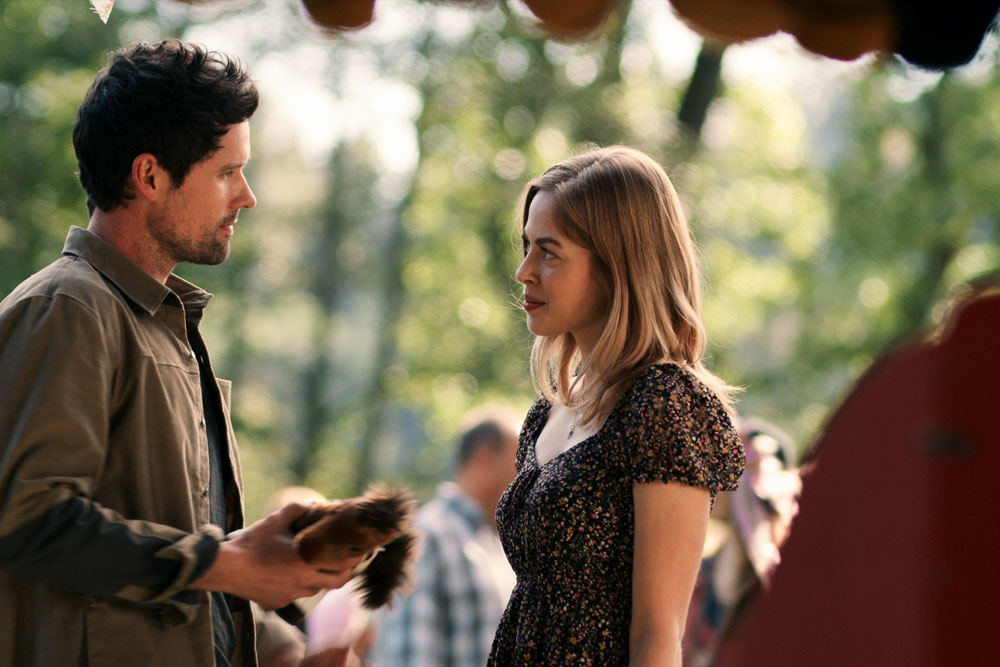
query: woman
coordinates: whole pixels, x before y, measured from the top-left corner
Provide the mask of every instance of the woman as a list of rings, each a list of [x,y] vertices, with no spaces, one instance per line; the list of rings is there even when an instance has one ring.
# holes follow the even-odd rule
[[[552,167],[527,187],[522,219],[524,259],[515,276],[522,283],[529,330],[537,336],[532,355],[532,376],[541,394],[527,415],[517,456],[518,474],[497,506],[498,529],[518,582],[495,637],[489,664],[592,664],[681,665],[681,637],[703,545],[711,503],[717,491],[735,488],[744,464],[744,451],[730,421],[729,387],[701,365],[706,340],[699,314],[699,276],[694,247],[677,197],[663,169],[643,153],[623,146],[594,150]]]

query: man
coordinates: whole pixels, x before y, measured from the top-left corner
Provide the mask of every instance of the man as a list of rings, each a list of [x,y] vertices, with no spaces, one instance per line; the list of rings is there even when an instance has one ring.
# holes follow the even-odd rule
[[[457,472],[454,483],[442,484],[436,498],[418,512],[416,525],[425,535],[421,557],[417,562],[415,588],[409,596],[397,601],[396,607],[382,618],[376,640],[374,664],[407,667],[482,665],[486,663],[495,631],[515,583],[515,577],[506,559],[496,531],[495,518],[496,506],[503,492],[514,476],[520,418],[516,414],[497,406],[484,406],[466,415],[458,450]]]
[[[25,281],[0,303],[0,437],[0,665],[255,665],[254,634],[248,599],[273,608],[322,589],[342,586],[356,560],[345,561],[341,574],[322,574],[299,559],[290,543],[289,523],[306,508],[291,504],[237,534],[243,523],[241,472],[230,417],[228,382],[216,379],[198,327],[210,295],[171,273],[178,262],[218,264],[227,258],[239,211],[257,203],[242,171],[250,158],[249,121],[259,102],[255,86],[238,64],[224,56],[176,41],[120,49],[96,78],[79,109],[72,137],[91,214],[88,229],[71,228],[61,258]]]

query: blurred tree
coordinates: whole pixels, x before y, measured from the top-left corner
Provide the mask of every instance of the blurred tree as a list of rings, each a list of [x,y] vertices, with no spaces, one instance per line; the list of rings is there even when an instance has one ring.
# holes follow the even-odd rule
[[[995,196],[998,140],[992,105],[996,104],[996,66],[985,65],[976,76],[953,73],[926,83],[926,77],[898,64],[870,71],[856,86],[846,89],[823,139],[838,147],[827,163],[814,153],[819,142],[811,139],[798,101],[734,84],[716,113],[708,147],[681,171],[678,188],[693,200],[692,213],[710,271],[707,319],[715,341],[715,364],[723,375],[748,387],[740,411],[761,414],[787,427],[805,448],[850,385],[887,346],[937,324],[952,293],[961,283],[1000,266],[1000,210]],[[923,82],[925,89],[921,95],[902,95]]]
[[[939,323],[950,296],[960,284],[1000,267],[1000,203],[994,195],[1000,170],[1000,141],[995,114],[997,100],[996,65],[991,66],[987,83],[957,73],[942,75],[919,96],[897,102],[892,93],[913,78],[913,72],[895,67],[874,73],[856,88],[846,115],[848,140],[842,160],[830,173],[830,191],[835,220],[826,253],[807,280],[809,299],[802,305],[807,318],[816,324],[800,336],[796,355],[801,366],[814,363],[812,375],[837,366],[861,370],[878,353],[901,338]],[[845,331],[848,335],[830,336],[831,329]]]
[[[327,430],[336,417],[332,411],[346,407],[327,390],[334,382],[336,358],[334,327],[336,317],[347,314],[350,292],[359,290],[362,286],[355,283],[340,258],[344,256],[347,237],[363,228],[373,210],[372,187],[376,175],[369,151],[362,145],[344,144],[335,147],[328,171],[330,185],[326,201],[314,223],[316,229],[305,235],[302,256],[308,269],[309,290],[318,307],[312,326],[311,360],[307,362],[302,372],[301,404],[302,412],[290,466],[292,474],[298,482],[305,482],[316,455],[328,436]],[[364,403],[356,403],[351,408],[363,409]]]
[[[717,45],[704,41],[700,50],[689,82],[677,114],[678,122],[688,130],[694,139],[699,138],[710,105],[718,93],[720,83],[722,62],[725,46]]]
[[[353,493],[373,478],[406,483],[426,495],[447,472],[458,417],[480,401],[503,400],[525,410],[534,395],[527,372],[530,343],[513,274],[519,260],[518,202],[525,182],[559,159],[593,144],[631,143],[664,162],[688,211],[707,271],[705,311],[713,370],[747,388],[740,410],[770,418],[805,443],[848,387],[888,343],[937,319],[949,294],[959,283],[999,265],[1000,205],[995,197],[1000,123],[993,111],[1000,103],[995,65],[938,78],[919,95],[900,95],[916,84],[912,71],[895,66],[873,70],[841,93],[825,126],[817,128],[795,92],[727,77],[721,98],[722,59],[705,47],[689,77],[670,75],[660,64],[648,28],[649,4],[622,5],[597,34],[583,41],[563,42],[532,30],[533,19],[515,2],[472,10],[433,3],[401,1],[392,11],[410,12],[398,32],[329,36],[319,43],[334,74],[359,66],[364,76],[328,78],[326,86],[338,96],[374,80],[404,82],[420,99],[414,127],[418,160],[412,174],[388,174],[376,147],[381,127],[344,133],[324,169],[307,166],[288,142],[255,135],[251,179],[261,204],[242,218],[232,256],[222,267],[180,267],[179,272],[217,294],[205,328],[219,373],[235,380],[234,412],[246,473],[250,517],[261,512],[270,493],[289,482],[307,483],[334,497]],[[0,294],[52,259],[69,225],[86,223],[83,193],[76,182],[70,134],[75,109],[106,51],[134,37],[176,35],[190,19],[241,25],[236,13],[158,12],[168,3],[117,6],[108,27],[96,20],[84,3],[0,0],[0,157],[8,167],[0,171]],[[264,1],[240,9],[268,29],[249,39],[261,60],[303,38],[302,18]],[[253,127],[272,127],[267,99]],[[697,130],[697,151],[684,127]]]
[[[525,36],[522,21],[505,6],[481,14],[475,25],[458,41],[428,31],[399,74],[418,89],[423,107],[416,124],[420,158],[413,186],[401,218],[409,246],[400,268],[405,292],[399,325],[398,355],[387,369],[390,382],[384,397],[427,416],[427,441],[414,450],[398,447],[408,439],[398,431],[381,434],[369,430],[363,445],[390,449],[371,473],[382,477],[405,471],[410,482],[434,483],[446,473],[457,417],[478,401],[501,399],[526,407],[532,394],[526,370],[529,342],[519,305],[520,290],[512,278],[518,259],[516,205],[526,180],[579,144],[615,142],[623,133],[624,119],[617,97],[621,82],[620,62],[628,5],[610,22],[602,39],[582,45],[565,45],[541,36]],[[379,404],[378,394],[372,394],[369,404]]]
[[[151,10],[139,13],[123,10],[114,27],[101,24],[86,2],[38,2],[34,0],[0,0],[0,153],[4,166],[0,171],[0,295],[5,295],[27,276],[57,257],[70,224],[85,226],[88,218],[83,191],[74,175],[77,167],[70,138],[75,112],[106,52],[120,45],[119,29],[128,29],[132,22],[151,16]]]

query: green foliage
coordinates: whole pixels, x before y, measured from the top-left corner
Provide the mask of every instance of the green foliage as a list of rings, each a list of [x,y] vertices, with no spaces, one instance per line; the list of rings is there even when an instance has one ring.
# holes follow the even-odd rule
[[[82,194],[73,177],[75,164],[70,143],[71,120],[75,107],[90,81],[101,51],[109,45],[107,32],[89,31],[83,27],[92,17],[81,2],[72,7],[55,5],[42,12],[36,2],[8,0],[0,4],[0,29],[5,37],[0,40],[0,150],[5,166],[0,173],[0,293],[6,293],[29,273],[39,268],[65,234],[68,222],[85,218],[78,213],[84,209]]]
[[[76,164],[71,142],[72,125],[78,105],[108,51],[121,45],[120,29],[127,31],[131,21],[152,16],[150,8],[138,14],[119,9],[114,25],[104,26],[85,2],[38,2],[34,0],[0,0],[0,153],[5,167],[0,171],[0,294],[6,294],[27,275],[47,264],[58,251],[70,224],[87,225],[85,198],[75,176]]]
[[[765,416],[789,429],[804,448],[853,382],[885,349],[940,323],[951,295],[962,283],[997,268],[1000,212],[995,195],[999,135],[991,108],[997,94],[994,73],[986,84],[948,74],[912,100],[898,101],[890,93],[915,74],[894,66],[872,71],[843,94],[843,108],[836,116],[840,152],[828,167],[807,158],[808,138],[795,101],[784,98],[778,107],[748,89],[731,89],[722,104],[727,136],[740,137],[718,150],[703,151],[680,175],[678,189],[695,201],[693,216],[709,269],[709,294],[705,318],[713,338],[716,367],[726,378],[748,387],[740,412]]]
[[[507,5],[464,11],[468,29],[440,30],[437,3],[397,3],[411,12],[411,25],[388,41],[356,37],[323,38],[331,74],[325,84],[338,96],[351,92],[350,58],[364,58],[374,77],[406,83],[421,101],[414,127],[420,159],[411,175],[387,175],[376,148],[379,128],[344,135],[323,169],[308,168],[289,144],[266,140],[267,100],[255,121],[254,156],[249,175],[261,203],[241,216],[231,258],[220,267],[179,267],[179,272],[217,294],[204,327],[218,374],[234,380],[234,416],[243,456],[250,517],[263,513],[275,491],[288,484],[308,484],[331,496],[347,496],[371,478],[409,485],[426,497],[449,472],[459,416],[478,403],[500,400],[525,411],[534,395],[527,374],[530,341],[512,274],[518,263],[519,203],[525,182],[558,159],[593,144],[628,143],[663,161],[687,209],[706,270],[704,315],[711,342],[711,367],[729,382],[746,387],[739,410],[784,425],[804,448],[853,382],[889,344],[939,321],[950,294],[963,282],[997,267],[1000,203],[995,194],[1000,165],[1000,88],[995,67],[974,80],[959,73],[934,82],[920,95],[900,99],[898,89],[914,75],[895,66],[872,70],[844,89],[821,127],[794,94],[731,78],[710,112],[702,144],[693,146],[673,121],[684,89],[660,68],[639,7],[588,41],[565,44],[533,33]],[[119,6],[105,27],[79,2],[0,1],[0,193],[0,294],[55,257],[69,224],[86,224],[84,197],[75,179],[70,134],[75,109],[106,52],[134,32],[133,20],[164,35],[179,33],[152,5],[139,16]],[[262,58],[303,27],[284,23],[256,51]],[[251,2],[248,13],[270,6]]]

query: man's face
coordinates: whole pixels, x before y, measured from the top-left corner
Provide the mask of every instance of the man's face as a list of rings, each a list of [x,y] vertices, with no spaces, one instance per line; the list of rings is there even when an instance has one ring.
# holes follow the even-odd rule
[[[220,148],[193,166],[179,187],[170,187],[164,200],[149,220],[150,232],[160,251],[176,263],[219,264],[229,256],[230,242],[240,208],[254,208],[256,200],[242,172],[250,157],[249,123],[245,121],[231,126],[222,138]]]

